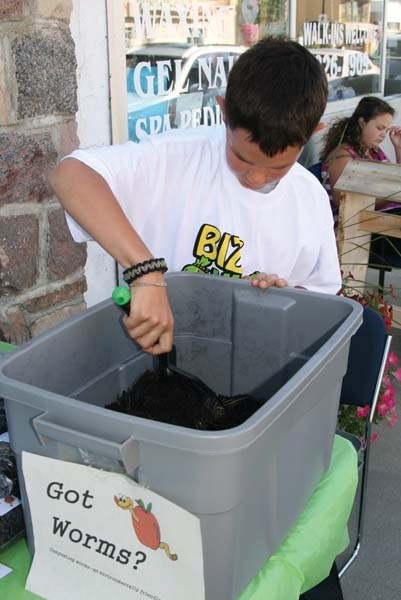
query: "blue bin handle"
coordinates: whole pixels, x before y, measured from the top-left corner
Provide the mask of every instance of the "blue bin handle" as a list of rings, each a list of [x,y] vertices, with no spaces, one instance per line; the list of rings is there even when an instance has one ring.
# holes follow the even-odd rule
[[[73,447],[82,448],[105,457],[121,461],[128,475],[132,475],[139,464],[139,443],[132,436],[121,443],[102,438],[61,425],[51,422],[48,417],[48,412],[43,414],[32,419],[32,425],[36,433],[41,444],[45,447],[49,440],[64,443]]]

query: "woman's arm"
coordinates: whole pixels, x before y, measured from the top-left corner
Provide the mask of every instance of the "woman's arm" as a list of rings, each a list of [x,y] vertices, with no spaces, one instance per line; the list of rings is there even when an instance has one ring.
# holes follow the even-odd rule
[[[74,158],[67,158],[54,168],[49,177],[50,183],[62,206],[80,226],[125,268],[152,258],[152,254],[128,220],[107,183],[97,172]],[[173,319],[165,288],[151,285],[144,287],[132,287],[131,292],[132,301],[130,316],[123,319],[129,334],[146,351],[152,354],[157,354],[171,349],[173,336]],[[163,273],[156,272],[145,275],[140,278],[140,283],[163,283]]]

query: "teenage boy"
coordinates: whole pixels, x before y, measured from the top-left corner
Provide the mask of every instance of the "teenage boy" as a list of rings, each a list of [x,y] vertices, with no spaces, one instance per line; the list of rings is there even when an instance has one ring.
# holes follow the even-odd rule
[[[167,297],[163,275],[167,263],[170,271],[188,270],[233,277],[252,277],[252,285],[262,288],[292,286],[334,294],[342,287],[330,207],[326,193],[315,177],[296,162],[310,136],[321,127],[320,120],[327,102],[327,78],[321,66],[311,53],[296,42],[281,38],[266,38],[242,54],[230,72],[225,98],[217,97],[226,124],[222,126],[170,131],[135,143],[75,151],[55,168],[50,177],[51,184],[67,213],[71,231],[76,242],[94,239],[104,247],[125,270],[124,278],[131,287],[132,299],[130,316],[124,319],[127,330],[146,352],[156,354],[170,350],[173,338],[173,318]]]

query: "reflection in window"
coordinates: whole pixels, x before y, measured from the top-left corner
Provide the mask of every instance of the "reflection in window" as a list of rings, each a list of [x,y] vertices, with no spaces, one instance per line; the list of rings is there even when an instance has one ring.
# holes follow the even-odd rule
[[[388,6],[387,23],[387,32],[385,70],[385,84],[384,95],[401,94],[401,0],[389,2]],[[380,64],[382,51],[382,28],[378,27],[378,33],[377,46],[372,53],[371,58],[374,63]]]
[[[327,1],[312,2],[305,0],[297,0],[297,30],[298,40],[315,54],[324,67],[329,83],[329,101],[338,100],[371,94],[379,91],[380,83],[380,54],[379,41],[383,12],[383,0],[375,1],[356,0],[350,1]],[[378,58],[373,59],[374,52]]]
[[[216,102],[216,95],[224,95],[229,71],[237,58],[248,47],[267,34],[282,34],[287,32],[288,16],[288,0],[208,0],[201,2],[181,2],[154,0],[141,1],[127,0],[125,4],[126,76],[128,102],[129,139],[136,141],[149,134],[153,134],[177,127],[192,127],[222,123],[220,110]]]
[[[136,141],[149,134],[159,133],[175,127],[195,127],[201,125],[214,125],[222,122],[220,110],[216,102],[216,95],[224,95],[230,69],[242,51],[241,47],[225,45],[217,46],[210,45],[198,46],[183,44],[148,44],[127,52],[127,87],[129,139]]]
[[[215,95],[224,95],[228,73],[234,62],[242,52],[266,35],[289,34],[289,0],[205,0],[201,2],[164,0],[125,0],[125,13],[129,137],[133,140],[171,128],[211,125],[222,121]],[[379,92],[382,58],[383,0],[293,0],[296,10],[296,38],[322,62],[329,83],[329,101],[351,98]],[[401,0],[387,2],[388,22],[387,51],[384,94],[401,93]]]

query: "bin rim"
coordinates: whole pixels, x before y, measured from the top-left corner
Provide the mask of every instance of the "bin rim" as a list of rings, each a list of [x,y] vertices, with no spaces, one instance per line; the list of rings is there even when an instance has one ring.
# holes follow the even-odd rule
[[[127,423],[132,426],[130,430],[138,440],[204,454],[228,454],[239,451],[253,444],[293,403],[302,392],[319,374],[328,358],[341,351],[362,323],[363,307],[354,300],[341,296],[334,296],[306,290],[290,288],[270,288],[259,292],[294,296],[294,294],[323,297],[329,301],[340,302],[350,306],[350,312],[332,335],[294,375],[259,409],[243,423],[230,429],[215,431],[201,431],[110,411],[109,420],[117,424],[128,433]],[[50,334],[48,330],[25,343],[4,357],[0,364],[0,394],[6,401],[14,401],[12,397],[15,389],[19,395],[17,402],[31,406],[30,398],[40,398],[44,390],[48,399],[47,405],[65,402],[66,396],[25,383],[14,380],[4,373],[8,366],[20,356],[41,344],[42,339]],[[84,402],[71,396],[67,396],[70,408],[93,415],[108,409]],[[106,299],[74,317],[75,322],[85,318],[89,311],[100,310],[114,304],[111,299]],[[218,280],[223,285],[242,285],[249,286],[249,281],[222,279]],[[199,274],[181,273],[171,273],[168,278],[199,278]],[[69,319],[51,329],[53,335],[69,325]],[[163,441],[158,442],[154,438],[155,429],[163,435]],[[190,437],[193,448],[188,448],[186,442]],[[309,373],[308,378],[304,376],[306,368]],[[52,415],[51,408],[46,414]],[[230,441],[234,447],[230,448]],[[209,448],[212,442],[213,449]]]

